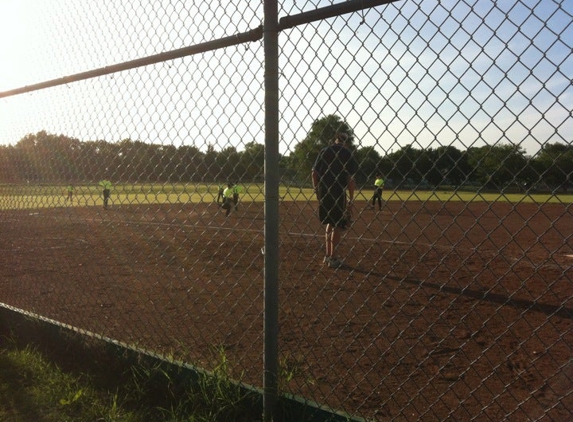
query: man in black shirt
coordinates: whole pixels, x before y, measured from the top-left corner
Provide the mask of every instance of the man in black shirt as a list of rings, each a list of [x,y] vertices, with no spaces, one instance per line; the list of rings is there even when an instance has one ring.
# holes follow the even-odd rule
[[[343,265],[342,261],[335,256],[335,251],[341,237],[341,231],[345,229],[349,222],[347,211],[351,213],[355,188],[354,179],[354,174],[357,170],[357,165],[351,151],[347,148],[348,136],[342,132],[336,135],[333,144],[323,149],[318,155],[312,171],[313,186],[319,202],[319,217],[322,224],[326,226],[325,247],[325,256],[323,262],[331,268],[338,268]]]

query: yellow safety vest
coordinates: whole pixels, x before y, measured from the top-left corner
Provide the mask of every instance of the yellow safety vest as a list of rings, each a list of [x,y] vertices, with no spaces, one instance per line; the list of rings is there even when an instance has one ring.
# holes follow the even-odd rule
[[[227,198],[232,198],[233,196],[234,191],[233,188],[226,188],[223,193],[224,197]]]

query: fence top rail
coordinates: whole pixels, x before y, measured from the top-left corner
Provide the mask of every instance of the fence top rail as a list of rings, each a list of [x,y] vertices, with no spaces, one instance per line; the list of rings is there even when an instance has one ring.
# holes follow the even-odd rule
[[[245,32],[198,44],[152,55],[120,63],[41,82],[1,92],[0,98],[5,98],[31,92],[102,76],[149,65],[185,57],[244,43],[258,41],[263,38],[263,24],[258,27]],[[400,0],[354,0],[297,14],[286,16],[279,20],[279,31],[291,28],[300,25],[336,16],[395,2]]]
[[[3,98],[40,90],[79,81],[107,75],[140,67],[172,60],[244,43],[257,41],[263,38],[263,26],[258,27],[246,32],[190,46],[116,64],[87,71],[18,88],[2,92],[0,92],[0,98]]]
[[[296,26],[345,14],[379,6],[395,2],[401,0],[354,0],[316,9],[298,14],[284,17],[279,20],[279,30],[289,29]]]

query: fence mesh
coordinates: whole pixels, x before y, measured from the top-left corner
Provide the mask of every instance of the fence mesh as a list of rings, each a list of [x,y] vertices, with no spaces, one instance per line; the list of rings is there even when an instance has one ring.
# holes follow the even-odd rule
[[[279,248],[279,391],[367,420],[565,420],[573,410],[572,324],[573,200],[572,88],[573,6],[556,0],[504,2],[459,0],[445,4],[418,0],[377,5],[373,2],[279,1],[279,139],[280,161],[279,245],[264,245],[265,117],[265,57],[262,38],[111,72],[113,66],[249,32],[264,24],[263,2],[146,2],[133,1],[59,2],[6,1],[0,5],[2,39],[0,81],[0,303],[207,369],[215,369],[223,355],[233,379],[259,387],[263,381],[264,251]],[[357,167],[352,220],[335,251],[342,267],[332,269],[325,258],[325,229],[319,220],[311,173],[319,152],[340,132],[348,134]],[[290,25],[285,18],[323,12],[318,18]],[[375,179],[384,180],[380,201],[376,199]]]

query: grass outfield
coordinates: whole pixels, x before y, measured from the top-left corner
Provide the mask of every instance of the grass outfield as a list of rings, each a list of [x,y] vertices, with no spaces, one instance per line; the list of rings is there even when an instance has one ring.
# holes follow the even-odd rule
[[[75,186],[73,202],[67,201],[67,191],[65,186],[1,185],[0,190],[0,210],[48,208],[64,206],[103,206],[101,187],[94,185]],[[116,184],[111,189],[111,204],[115,206],[125,204],[155,204],[212,202],[217,199],[218,184]],[[445,202],[454,201],[471,202],[476,201],[522,203],[573,203],[573,194],[553,194],[485,193],[446,190],[441,191],[415,190],[403,190],[397,191],[385,190],[383,196],[384,201],[438,201]],[[312,189],[282,186],[278,189],[280,198],[287,201],[306,201],[315,199]],[[244,189],[241,195],[241,201],[258,202],[264,201],[264,185],[260,184],[243,185]],[[371,189],[357,191],[356,200],[370,200],[372,193]]]

